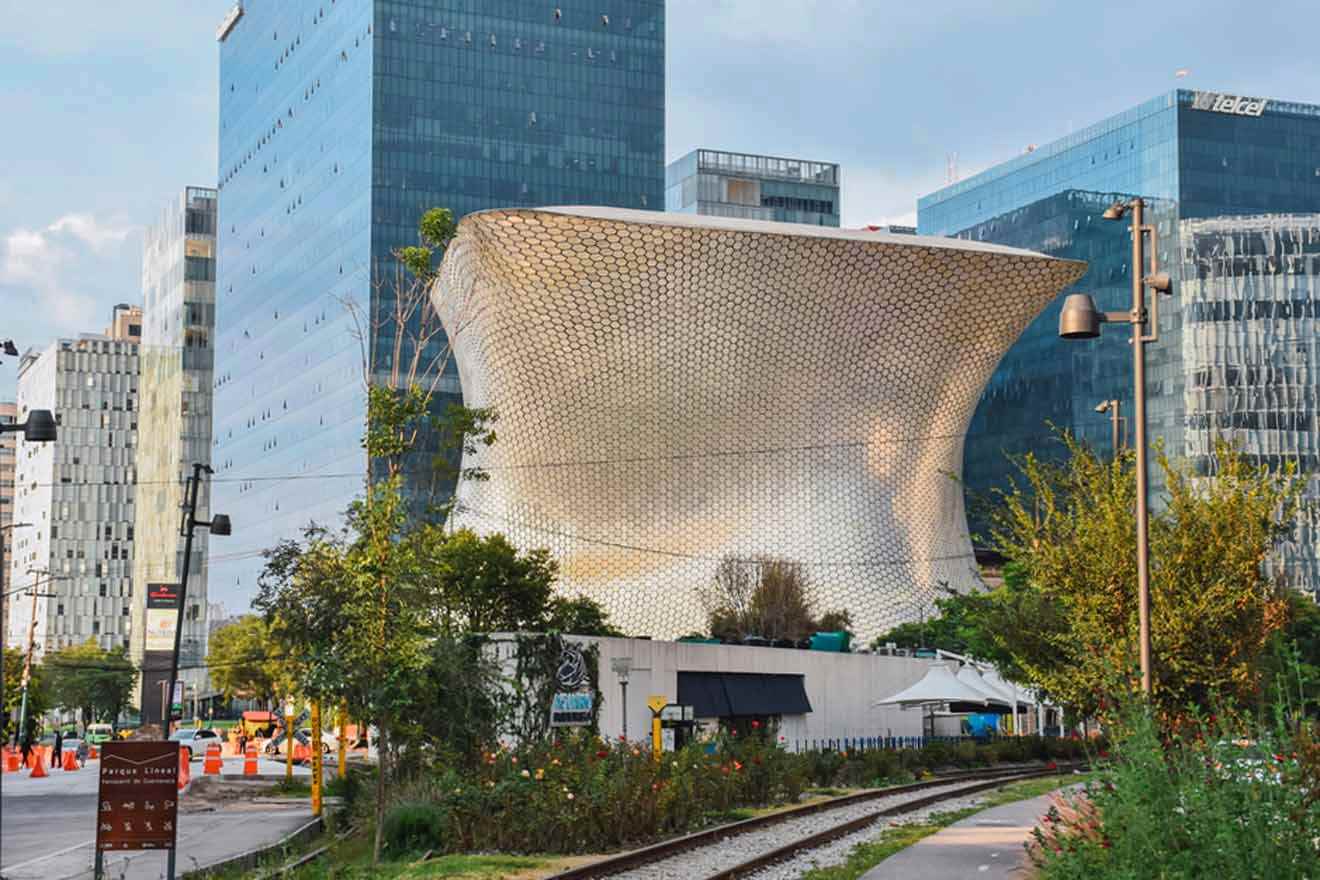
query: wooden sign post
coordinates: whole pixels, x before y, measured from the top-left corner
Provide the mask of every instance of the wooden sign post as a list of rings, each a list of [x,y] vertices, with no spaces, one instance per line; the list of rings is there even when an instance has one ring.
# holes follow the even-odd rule
[[[178,780],[180,761],[180,745],[175,741],[108,741],[102,745],[96,819],[95,877],[99,880],[104,876],[103,854],[107,851],[168,850],[167,879],[174,880],[176,855]]]

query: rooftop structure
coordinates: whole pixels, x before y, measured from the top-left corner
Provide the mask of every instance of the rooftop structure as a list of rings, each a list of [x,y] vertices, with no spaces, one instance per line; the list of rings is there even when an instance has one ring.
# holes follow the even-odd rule
[[[832,163],[703,149],[696,149],[670,164],[666,170],[666,211],[673,212],[837,227],[840,223],[840,180],[839,165]]]

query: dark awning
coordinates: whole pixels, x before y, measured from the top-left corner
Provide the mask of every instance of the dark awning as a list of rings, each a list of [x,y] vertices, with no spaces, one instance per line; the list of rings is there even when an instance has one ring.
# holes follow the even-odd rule
[[[678,704],[693,706],[694,716],[699,718],[804,714],[813,711],[805,692],[803,675],[793,674],[736,673],[714,672],[678,672]]]

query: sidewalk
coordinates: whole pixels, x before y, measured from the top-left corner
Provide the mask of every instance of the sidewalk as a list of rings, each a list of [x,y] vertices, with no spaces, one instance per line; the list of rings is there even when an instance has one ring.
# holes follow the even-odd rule
[[[985,810],[954,824],[892,856],[864,875],[860,880],[961,880],[966,877],[981,880],[1018,880],[1026,875],[1026,857],[1023,845],[1049,807],[1049,795]]]
[[[309,806],[298,804],[286,809],[260,811],[239,809],[213,813],[181,814],[179,818],[177,875],[223,861],[253,849],[274,843],[299,829],[313,818]],[[81,880],[92,877],[93,847],[90,839],[85,842],[4,868],[5,880]],[[106,876],[126,880],[157,880],[164,875],[167,856],[164,852],[107,853],[105,861]]]

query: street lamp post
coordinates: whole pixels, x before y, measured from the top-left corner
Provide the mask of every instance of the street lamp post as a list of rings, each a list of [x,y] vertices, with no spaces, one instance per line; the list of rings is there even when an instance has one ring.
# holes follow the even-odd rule
[[[66,578],[51,575],[47,572],[30,571],[31,574],[46,573],[46,579],[36,578],[26,590],[31,597],[32,604],[23,674],[21,681],[21,691],[20,712],[17,732],[20,740],[23,736],[26,719],[27,702],[32,662],[35,650],[36,607],[39,598],[54,598],[58,594],[37,592],[37,588],[43,584]]]
[[[1170,294],[1171,282],[1167,274],[1158,271],[1158,244],[1156,227],[1143,223],[1144,203],[1140,197],[1112,205],[1103,213],[1104,219],[1117,220],[1131,212],[1132,264],[1132,304],[1129,312],[1100,312],[1089,294],[1074,294],[1067,297],[1060,315],[1059,336],[1068,339],[1093,339],[1100,335],[1100,324],[1107,322],[1130,324],[1132,335],[1134,390],[1133,428],[1137,487],[1136,509],[1139,643],[1142,690],[1148,696],[1152,689],[1151,666],[1148,528],[1148,471],[1146,430],[1145,345],[1158,339],[1158,295],[1152,299],[1150,314],[1146,311],[1145,296],[1147,286],[1158,294]],[[1150,270],[1147,274],[1146,235],[1150,238],[1149,253]]]
[[[1116,459],[1123,448],[1123,419],[1121,415],[1121,401],[1117,399],[1110,399],[1102,402],[1095,407],[1095,412],[1102,414],[1108,413],[1111,424],[1111,448]]]
[[[202,474],[213,474],[211,466],[201,463],[193,463],[193,471],[188,483],[185,505],[185,513],[180,532],[185,539],[185,546],[178,594],[174,641],[170,675],[167,680],[168,696],[162,709],[162,734],[165,739],[169,737],[172,712],[173,692],[178,674],[180,647],[186,608],[187,585],[195,529],[200,526],[208,528],[213,535],[226,536],[231,535],[231,526],[228,516],[216,513],[210,521],[198,520],[196,516],[197,499]]]
[[[627,701],[627,688],[633,661],[633,657],[616,657],[611,660],[611,669],[617,676],[621,689],[622,736],[626,741],[628,732],[627,723],[628,706]]]

